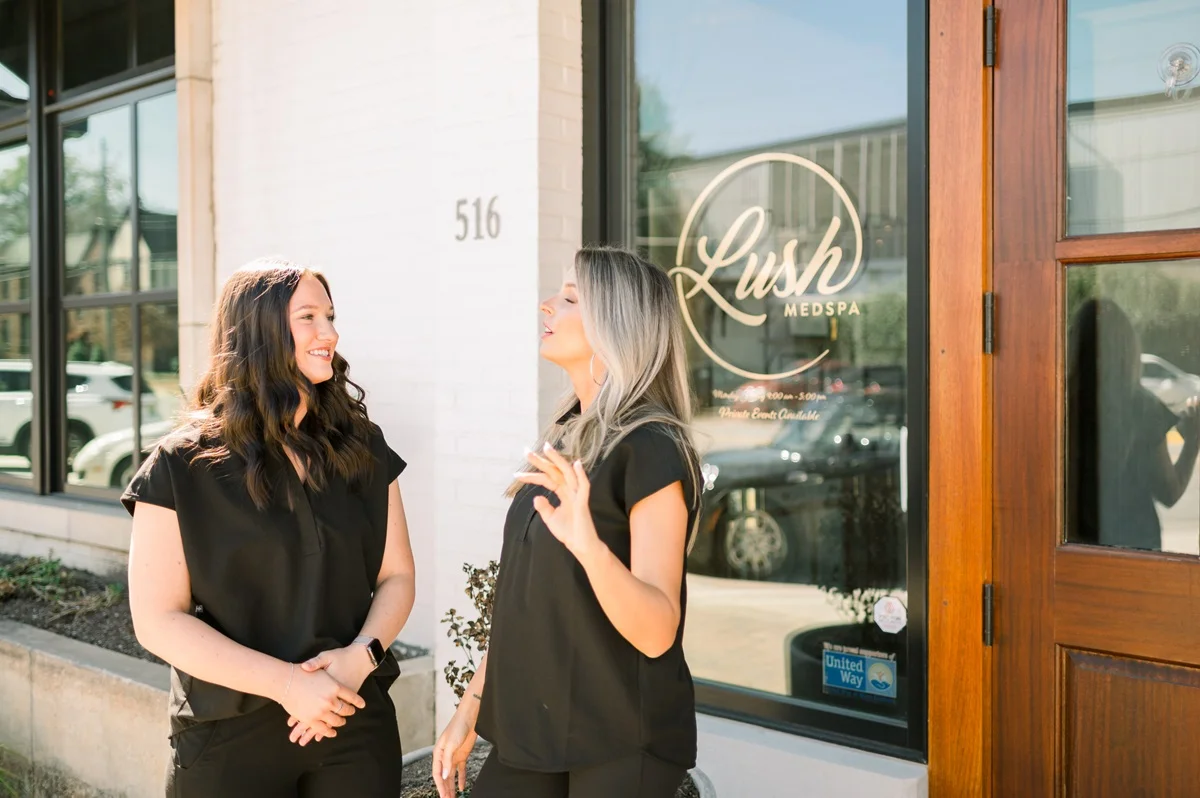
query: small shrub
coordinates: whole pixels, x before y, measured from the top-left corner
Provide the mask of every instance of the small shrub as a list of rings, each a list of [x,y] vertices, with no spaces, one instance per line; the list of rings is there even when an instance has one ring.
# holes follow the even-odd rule
[[[486,567],[480,568],[464,562],[463,569],[468,578],[465,593],[476,610],[477,618],[470,621],[451,607],[441,621],[447,625],[447,635],[463,653],[466,661],[461,664],[455,659],[446,665],[444,672],[446,681],[460,701],[483,656],[486,652],[490,635],[493,598],[499,563],[491,560]]]

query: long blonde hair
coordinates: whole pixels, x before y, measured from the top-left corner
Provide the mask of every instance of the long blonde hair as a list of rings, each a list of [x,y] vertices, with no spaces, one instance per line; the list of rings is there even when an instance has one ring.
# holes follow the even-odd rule
[[[699,461],[690,431],[693,403],[688,381],[684,331],[674,288],[665,272],[630,250],[606,246],[581,248],[575,256],[576,280],[585,332],[596,356],[606,367],[607,375],[593,403],[584,411],[558,423],[578,402],[575,392],[567,391],[536,444],[538,450],[547,442],[571,459],[580,459],[587,470],[611,454],[622,439],[632,431],[647,424],[658,424],[674,440],[690,474],[692,509],[699,507],[702,484]],[[505,495],[513,497],[525,483],[513,481]]]

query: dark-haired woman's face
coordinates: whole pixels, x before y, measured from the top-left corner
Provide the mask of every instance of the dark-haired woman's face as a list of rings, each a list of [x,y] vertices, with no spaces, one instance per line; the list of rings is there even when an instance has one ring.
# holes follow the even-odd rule
[[[313,275],[304,275],[292,296],[289,306],[290,327],[295,346],[295,357],[300,371],[314,385],[331,379],[334,375],[332,362],[339,336],[334,327],[334,313],[331,301],[322,283]]]

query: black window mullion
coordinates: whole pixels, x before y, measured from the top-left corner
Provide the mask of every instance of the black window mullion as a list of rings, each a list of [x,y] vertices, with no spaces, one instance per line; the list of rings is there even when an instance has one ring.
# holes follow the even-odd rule
[[[44,25],[50,15],[49,4],[34,3],[29,16],[29,104],[28,145],[30,294],[29,303],[31,339],[30,343],[32,408],[29,453],[32,487],[37,494],[51,491],[50,475],[52,471],[48,464],[49,438],[47,421],[51,416],[48,397],[53,395],[49,377],[52,350],[48,345],[53,316],[51,298],[54,294],[49,253],[53,252],[43,222],[48,206],[46,154],[49,137],[42,109],[46,98],[46,69],[47,41],[41,32],[53,29]]]
[[[138,54],[137,49],[138,27],[137,22],[138,4],[137,0],[128,0],[126,7],[128,18],[129,43],[128,68],[135,69],[138,65]]]

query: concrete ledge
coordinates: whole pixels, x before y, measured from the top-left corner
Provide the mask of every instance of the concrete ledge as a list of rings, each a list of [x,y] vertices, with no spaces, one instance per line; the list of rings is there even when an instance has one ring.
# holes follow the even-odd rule
[[[166,690],[169,683],[167,668],[10,621],[0,621],[0,705],[18,708],[11,716],[7,712],[0,715],[0,742],[31,762],[34,767],[61,771],[97,789],[135,797],[160,796],[169,751],[167,740]]]
[[[88,785],[97,791],[135,798],[160,798],[169,755],[167,704],[170,671],[164,666],[147,662],[15,622],[0,621],[0,744],[39,769],[54,770]],[[402,675],[391,688],[405,751],[416,750],[433,742],[434,663],[431,657],[402,661]]]
[[[81,569],[104,575],[122,572],[126,567],[131,524],[128,514],[114,501],[109,504],[62,496],[36,496],[13,490],[0,490],[0,545],[0,552],[22,556],[58,557],[66,567]]]
[[[792,798],[797,795],[813,798],[928,798],[928,778],[925,766],[724,719],[701,715],[698,719],[699,743],[698,763],[720,795],[740,796],[753,794],[757,798]]]

